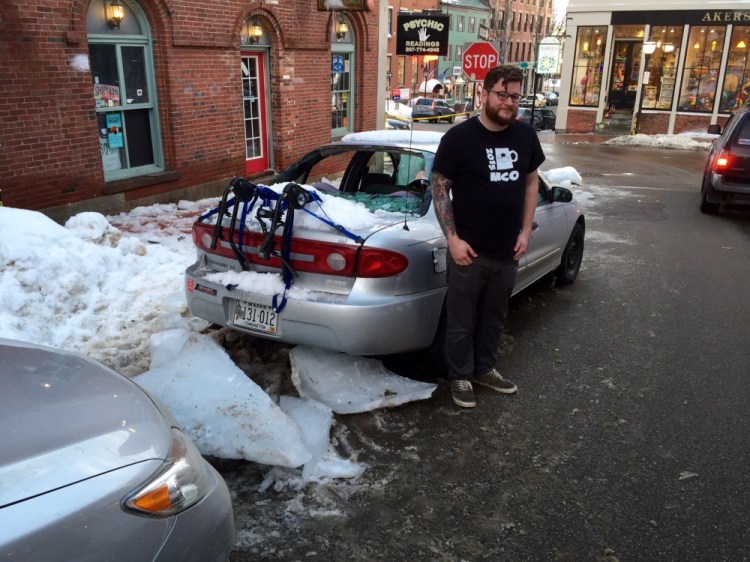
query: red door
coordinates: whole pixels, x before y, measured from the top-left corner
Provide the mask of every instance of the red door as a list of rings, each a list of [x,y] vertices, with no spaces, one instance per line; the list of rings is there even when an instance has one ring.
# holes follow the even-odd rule
[[[246,171],[248,175],[265,171],[270,169],[268,132],[265,64],[265,52],[243,52],[241,56],[241,74],[243,98],[246,160]]]

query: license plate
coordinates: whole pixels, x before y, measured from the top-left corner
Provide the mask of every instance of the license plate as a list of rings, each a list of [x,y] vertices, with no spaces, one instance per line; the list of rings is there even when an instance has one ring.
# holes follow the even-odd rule
[[[252,302],[240,301],[234,301],[234,319],[233,323],[238,326],[273,334],[277,333],[278,321],[278,315],[270,306]]]

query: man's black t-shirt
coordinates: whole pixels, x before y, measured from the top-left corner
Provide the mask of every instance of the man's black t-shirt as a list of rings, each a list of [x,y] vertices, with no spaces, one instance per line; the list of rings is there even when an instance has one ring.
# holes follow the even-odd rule
[[[458,236],[470,244],[476,252],[504,259],[512,259],[514,246],[521,228],[527,175],[537,169],[545,159],[538,137],[530,125],[515,121],[502,131],[496,132],[486,129],[476,116],[449,129],[443,137],[438,148],[432,169],[452,181],[452,203]]]

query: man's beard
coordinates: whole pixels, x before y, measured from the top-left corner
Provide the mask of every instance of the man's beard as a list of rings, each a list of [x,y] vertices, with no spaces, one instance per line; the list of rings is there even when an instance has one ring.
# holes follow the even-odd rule
[[[492,122],[497,125],[502,127],[506,127],[512,123],[516,118],[516,113],[512,111],[510,117],[506,117],[500,114],[500,110],[494,110],[490,111],[488,106],[485,112],[486,117]]]

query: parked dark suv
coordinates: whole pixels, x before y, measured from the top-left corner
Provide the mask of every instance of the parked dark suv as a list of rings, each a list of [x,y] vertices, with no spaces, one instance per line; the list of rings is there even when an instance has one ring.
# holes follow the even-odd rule
[[[415,103],[412,110],[412,118],[438,122],[442,119],[446,119],[449,123],[453,123],[455,118],[455,113],[452,107],[445,100],[430,98],[418,98]]]
[[[702,182],[700,210],[706,213],[713,214],[718,212],[721,202],[737,198],[750,200],[750,106],[745,105],[731,115],[723,131],[718,124],[709,125],[707,133],[720,135],[711,143]]]

